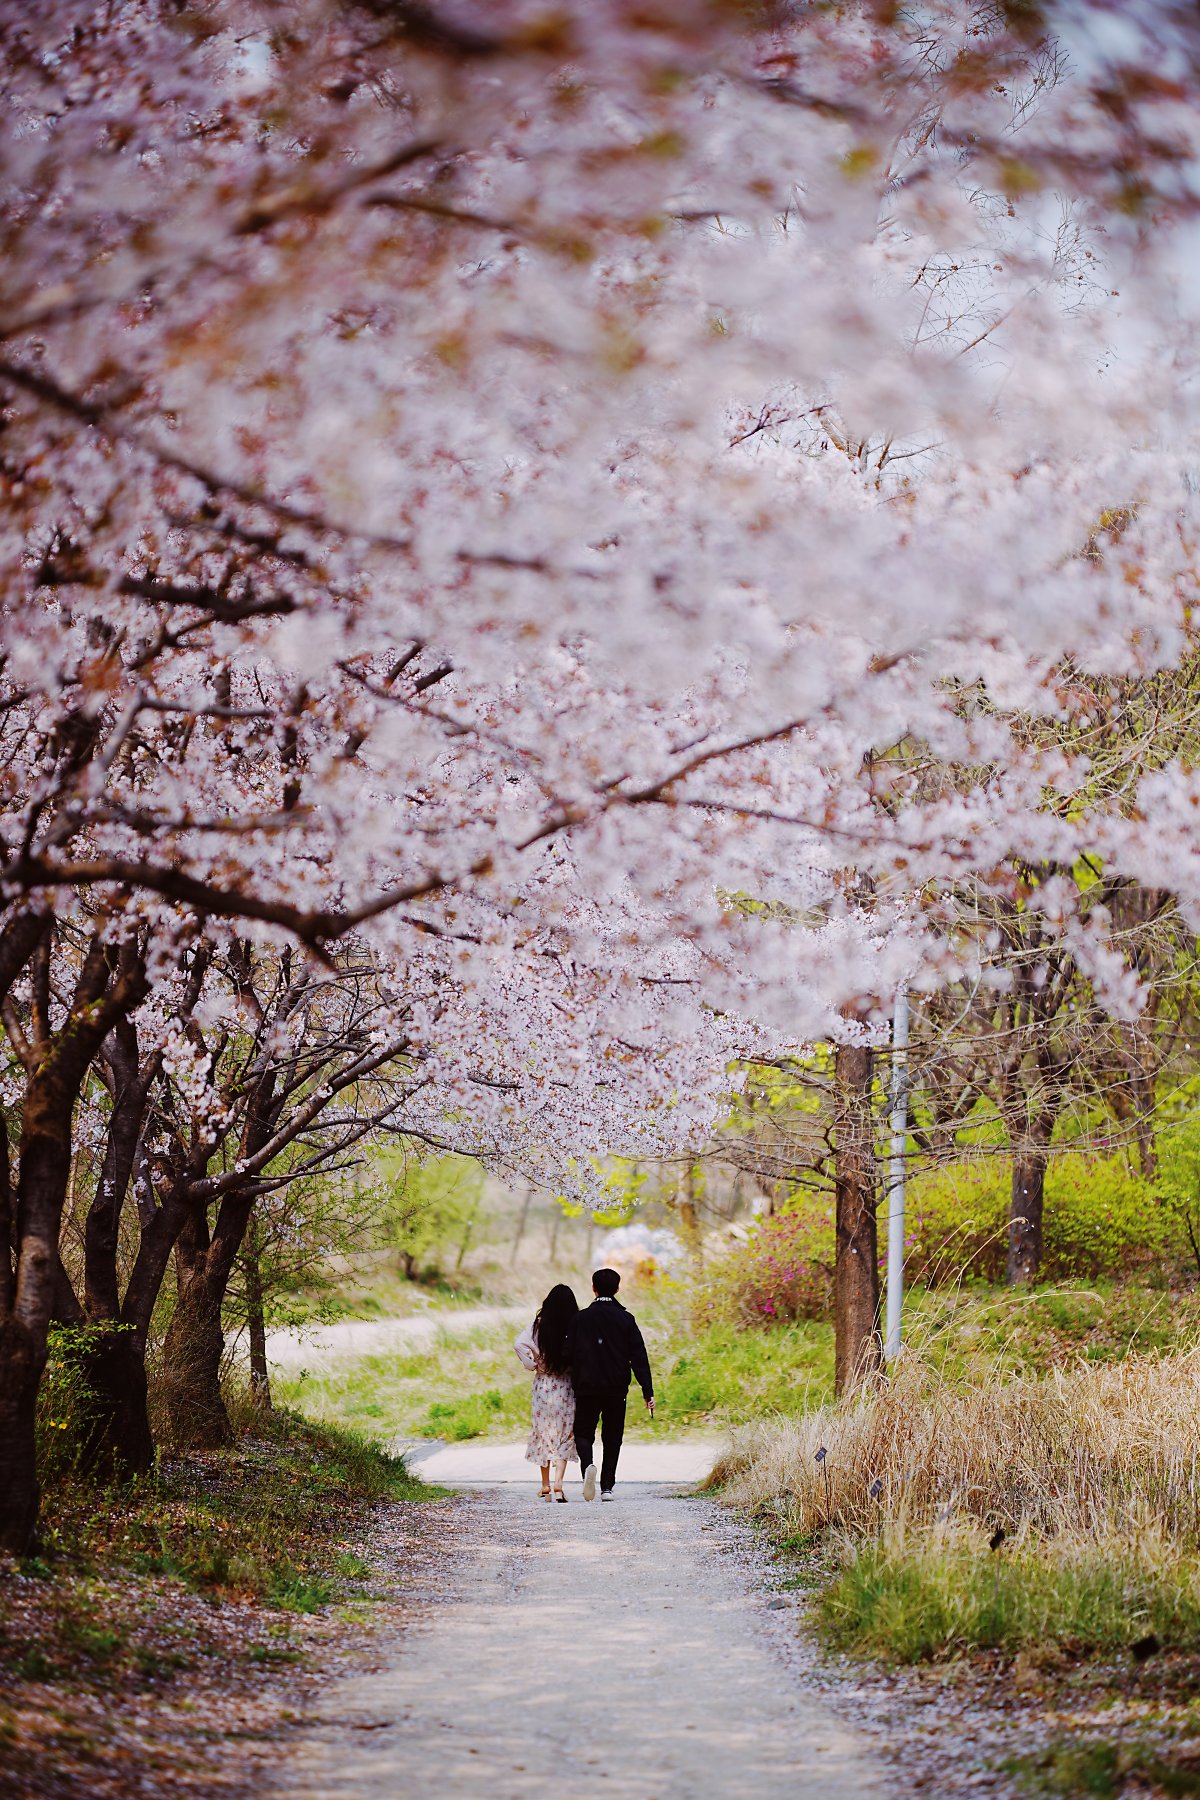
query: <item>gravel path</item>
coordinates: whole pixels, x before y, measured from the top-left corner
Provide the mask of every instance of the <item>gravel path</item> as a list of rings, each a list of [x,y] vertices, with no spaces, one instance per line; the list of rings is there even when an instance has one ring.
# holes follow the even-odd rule
[[[567,1507],[540,1503],[531,1487],[493,1485],[466,1491],[454,1509],[458,1553],[409,1629],[373,1646],[374,1667],[331,1684],[316,1717],[299,1730],[275,1793],[293,1800],[395,1800],[395,1796],[532,1800],[596,1791],[619,1800],[806,1800],[867,1800],[884,1792],[883,1767],[805,1680],[802,1663],[780,1654],[783,1597],[772,1599],[755,1579],[754,1552],[747,1532],[714,1503],[650,1482],[624,1483],[614,1504],[583,1504],[575,1481]]]
[[[289,1369],[304,1366],[317,1371],[336,1358],[416,1349],[430,1346],[440,1334],[462,1336],[497,1325],[529,1323],[530,1306],[443,1307],[405,1317],[374,1320],[352,1319],[294,1329],[272,1331],[267,1334],[267,1360],[272,1368]]]

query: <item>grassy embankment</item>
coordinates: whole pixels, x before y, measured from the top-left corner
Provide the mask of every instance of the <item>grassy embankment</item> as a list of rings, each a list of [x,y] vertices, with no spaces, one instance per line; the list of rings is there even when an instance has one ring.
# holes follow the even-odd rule
[[[226,1452],[164,1459],[154,1477],[103,1494],[62,1467],[46,1484],[40,1551],[25,1561],[0,1560],[0,1757],[5,1795],[126,1795],[135,1767],[139,1793],[217,1794],[240,1786],[254,1748],[287,1713],[288,1680],[302,1677],[311,1650],[383,1596],[361,1548],[373,1511],[381,1502],[438,1497],[407,1474],[403,1463],[353,1435],[286,1415],[245,1414],[238,1443]],[[235,1779],[229,1758],[244,1765]]]
[[[1200,1706],[1193,1701],[1200,1662],[1200,1308],[1193,1297],[1111,1285],[1103,1290],[927,1297],[913,1314],[913,1344],[886,1390],[855,1404],[748,1426],[715,1472],[727,1500],[751,1510],[780,1546],[788,1583],[814,1592],[810,1618],[829,1647],[900,1664],[1008,1669],[1022,1696],[1023,1731],[1047,1711],[1075,1721],[1059,1738],[1013,1750],[1008,1770],[1029,1793],[1058,1794],[1200,1793]]]
[[[927,1363],[945,1380],[980,1380],[1006,1373],[1034,1373],[1078,1360],[1108,1362],[1134,1351],[1164,1351],[1200,1335],[1200,1303],[1178,1294],[1108,1283],[1096,1288],[1048,1288],[1026,1295],[985,1288],[915,1292],[910,1298],[906,1327]],[[276,1379],[279,1396],[308,1415],[380,1436],[443,1437],[449,1439],[520,1437],[528,1426],[529,1384],[512,1351],[515,1324],[468,1330],[448,1307],[445,1327],[428,1347],[322,1358],[312,1370],[296,1369]],[[630,1406],[630,1433],[731,1429],[762,1420],[801,1416],[832,1400],[833,1330],[826,1322],[805,1322],[763,1330],[724,1324],[694,1327],[681,1290],[629,1295],[648,1340],[659,1402],[658,1419],[652,1427]],[[359,1316],[379,1317],[379,1308],[368,1299]]]
[[[279,1396],[308,1415],[383,1436],[441,1437],[453,1442],[478,1437],[518,1439],[529,1430],[530,1381],[512,1352],[517,1326],[511,1323],[465,1330],[449,1314],[445,1327],[426,1348],[321,1358],[320,1367],[278,1375],[275,1384]],[[630,1296],[646,1336],[655,1375],[658,1416],[652,1425],[635,1405],[629,1409],[629,1433],[643,1438],[672,1430],[720,1427],[749,1418],[785,1414],[821,1403],[832,1383],[832,1330],[827,1324],[801,1324],[762,1334],[721,1325],[692,1333],[678,1300]]]

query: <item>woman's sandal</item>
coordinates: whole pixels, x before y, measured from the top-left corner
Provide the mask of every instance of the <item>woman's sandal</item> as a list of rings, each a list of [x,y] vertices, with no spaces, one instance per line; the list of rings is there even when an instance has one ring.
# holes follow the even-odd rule
[[[551,1500],[552,1489],[547,1485],[540,1489],[539,1498],[543,1500]]]
[[[553,1490],[554,1499],[558,1503],[567,1504],[567,1499],[560,1485]]]

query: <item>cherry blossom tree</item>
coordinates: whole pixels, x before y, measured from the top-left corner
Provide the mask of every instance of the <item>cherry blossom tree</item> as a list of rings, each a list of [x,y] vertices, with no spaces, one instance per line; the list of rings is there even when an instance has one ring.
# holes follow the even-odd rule
[[[1070,865],[1082,847],[1197,904],[1192,775],[1173,762],[1130,804],[1062,808],[1079,756],[1012,723],[1056,713],[1062,665],[1139,679],[1182,656],[1193,565],[1188,234],[1194,209],[1196,21],[1184,6],[977,5],[634,9],[610,0],[544,14],[524,1],[433,8],[403,0],[211,0],[182,14],[164,0],[54,0],[39,10],[0,4],[4,64],[0,602],[0,990],[17,992],[10,1043],[41,1019],[29,1061],[0,1389],[20,1469],[0,1495],[0,1539],[20,1543],[32,1525],[31,1406],[60,1268],[63,1131],[110,1033],[189,974],[150,945],[234,931],[271,967],[288,940],[316,958],[366,955],[396,992],[406,1049],[431,1076],[406,1105],[406,1126],[442,1142],[456,1106],[492,1155],[529,1166],[695,1138],[714,1115],[725,1062],[826,1038],[865,1056],[898,980],[942,981],[962,960],[940,899],[949,882],[1003,888],[1013,853]],[[995,777],[891,806],[880,749],[907,737]],[[43,968],[51,910],[96,924],[72,991],[47,1008]],[[55,1071],[54,1180],[37,1187],[47,1068]],[[962,685],[983,684],[992,708],[964,715]],[[1126,522],[1087,555],[1105,508]]]

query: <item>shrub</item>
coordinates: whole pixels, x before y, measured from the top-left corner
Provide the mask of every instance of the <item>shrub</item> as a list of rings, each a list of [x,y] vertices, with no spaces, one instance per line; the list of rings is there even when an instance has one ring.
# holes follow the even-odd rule
[[[36,1414],[37,1464],[41,1481],[52,1483],[77,1473],[90,1426],[95,1416],[95,1401],[86,1375],[86,1356],[97,1334],[96,1326],[65,1327],[57,1326],[50,1329],[47,1362],[39,1390]]]
[[[1153,1265],[1180,1268],[1187,1262],[1187,1238],[1181,1219],[1160,1198],[1154,1185],[1129,1169],[1120,1157],[1096,1158],[1060,1154],[1052,1160],[1046,1176],[1042,1274],[1047,1279],[1095,1279]],[[927,1174],[913,1183],[906,1222],[906,1275],[909,1280],[937,1286],[965,1275],[995,1281],[1004,1279],[1011,1190],[1011,1165],[1006,1158],[961,1163]]]
[[[1200,1119],[1190,1116],[1176,1122],[1161,1135],[1158,1186],[1163,1204],[1196,1268],[1200,1270]]]
[[[720,1323],[765,1328],[806,1319],[824,1319],[830,1315],[832,1302],[833,1222],[828,1207],[811,1207],[762,1218],[747,1239],[730,1249],[711,1264],[696,1295],[694,1309],[699,1324]]]

